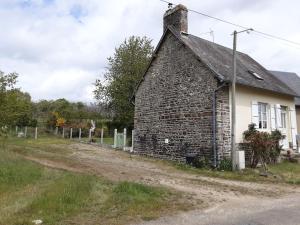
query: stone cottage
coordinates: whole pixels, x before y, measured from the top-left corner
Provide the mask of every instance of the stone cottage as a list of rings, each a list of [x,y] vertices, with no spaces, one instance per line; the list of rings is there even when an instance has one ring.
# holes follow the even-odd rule
[[[232,75],[232,50],[228,48],[192,35],[188,33],[188,9],[182,5],[178,5],[164,13],[163,35],[156,48],[152,59],[145,73],[136,90],[134,98],[135,102],[134,129],[135,129],[134,150],[140,154],[145,155],[184,162],[189,155],[196,155],[204,157],[216,165],[220,159],[230,155],[231,135],[230,126],[230,94]],[[274,76],[262,66],[246,54],[237,52],[237,86],[236,90],[237,96],[236,102],[237,122],[237,141],[242,143],[242,134],[251,122],[255,122],[259,130],[270,130],[282,126],[282,120],[275,120],[274,112],[278,113],[281,108],[286,110],[286,120],[284,125],[287,133],[287,141],[292,143],[296,127],[290,123],[290,118],[295,116],[294,91]]]

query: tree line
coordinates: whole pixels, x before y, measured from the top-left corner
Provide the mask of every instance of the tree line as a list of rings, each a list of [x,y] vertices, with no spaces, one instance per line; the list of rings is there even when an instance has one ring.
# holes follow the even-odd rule
[[[14,126],[24,127],[27,126],[31,127],[40,126],[44,126],[49,128],[53,128],[57,126],[71,126],[76,123],[80,123],[89,119],[99,120],[103,119],[106,111],[101,109],[105,108],[95,104],[88,104],[81,102],[71,102],[65,99],[49,100],[43,100],[36,102],[32,101],[30,94],[22,91],[20,88],[16,88],[18,73],[10,73],[6,74],[0,70],[0,126],[2,129]]]

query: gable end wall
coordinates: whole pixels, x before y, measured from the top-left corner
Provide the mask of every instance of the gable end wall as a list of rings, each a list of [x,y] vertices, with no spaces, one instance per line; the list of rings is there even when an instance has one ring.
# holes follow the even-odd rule
[[[187,154],[197,154],[205,157],[210,160],[212,159],[212,107],[213,91],[217,88],[218,82],[210,70],[196,59],[191,51],[189,50],[171,34],[168,34],[162,44],[157,56],[152,63],[137,91],[135,97],[135,110],[134,125],[135,129],[134,150],[140,154],[171,160],[185,162]],[[229,95],[227,87],[218,92],[217,106],[218,134],[217,132],[218,146],[221,157],[229,151],[228,146],[230,142]],[[167,138],[168,143],[165,142]]]

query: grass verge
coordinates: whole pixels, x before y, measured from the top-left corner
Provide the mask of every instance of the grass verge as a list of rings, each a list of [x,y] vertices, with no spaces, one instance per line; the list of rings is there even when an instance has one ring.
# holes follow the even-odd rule
[[[187,172],[206,176],[219,178],[231,180],[245,181],[256,182],[261,182],[282,183],[286,183],[300,185],[300,164],[284,161],[275,165],[270,165],[268,168],[272,175],[270,175],[267,177],[261,175],[261,169],[255,169],[247,168],[241,171],[223,171],[210,169],[204,168],[206,169],[192,167],[185,164],[171,163],[173,167],[179,170]]]

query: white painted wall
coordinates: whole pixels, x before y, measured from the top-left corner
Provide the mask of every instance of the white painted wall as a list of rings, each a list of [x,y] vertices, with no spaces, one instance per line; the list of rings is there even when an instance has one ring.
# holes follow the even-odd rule
[[[295,108],[294,98],[287,95],[279,94],[268,91],[258,89],[239,85],[237,85],[236,90],[236,125],[237,123],[236,132],[236,142],[239,143],[243,142],[243,132],[248,129],[248,125],[252,122],[252,102],[254,101],[266,103],[273,105],[279,104],[283,106],[287,106],[289,108]],[[287,138],[289,142],[292,142],[291,120],[289,112],[288,114],[287,123]],[[268,113],[268,126],[265,131],[271,132],[271,112],[269,108]]]

